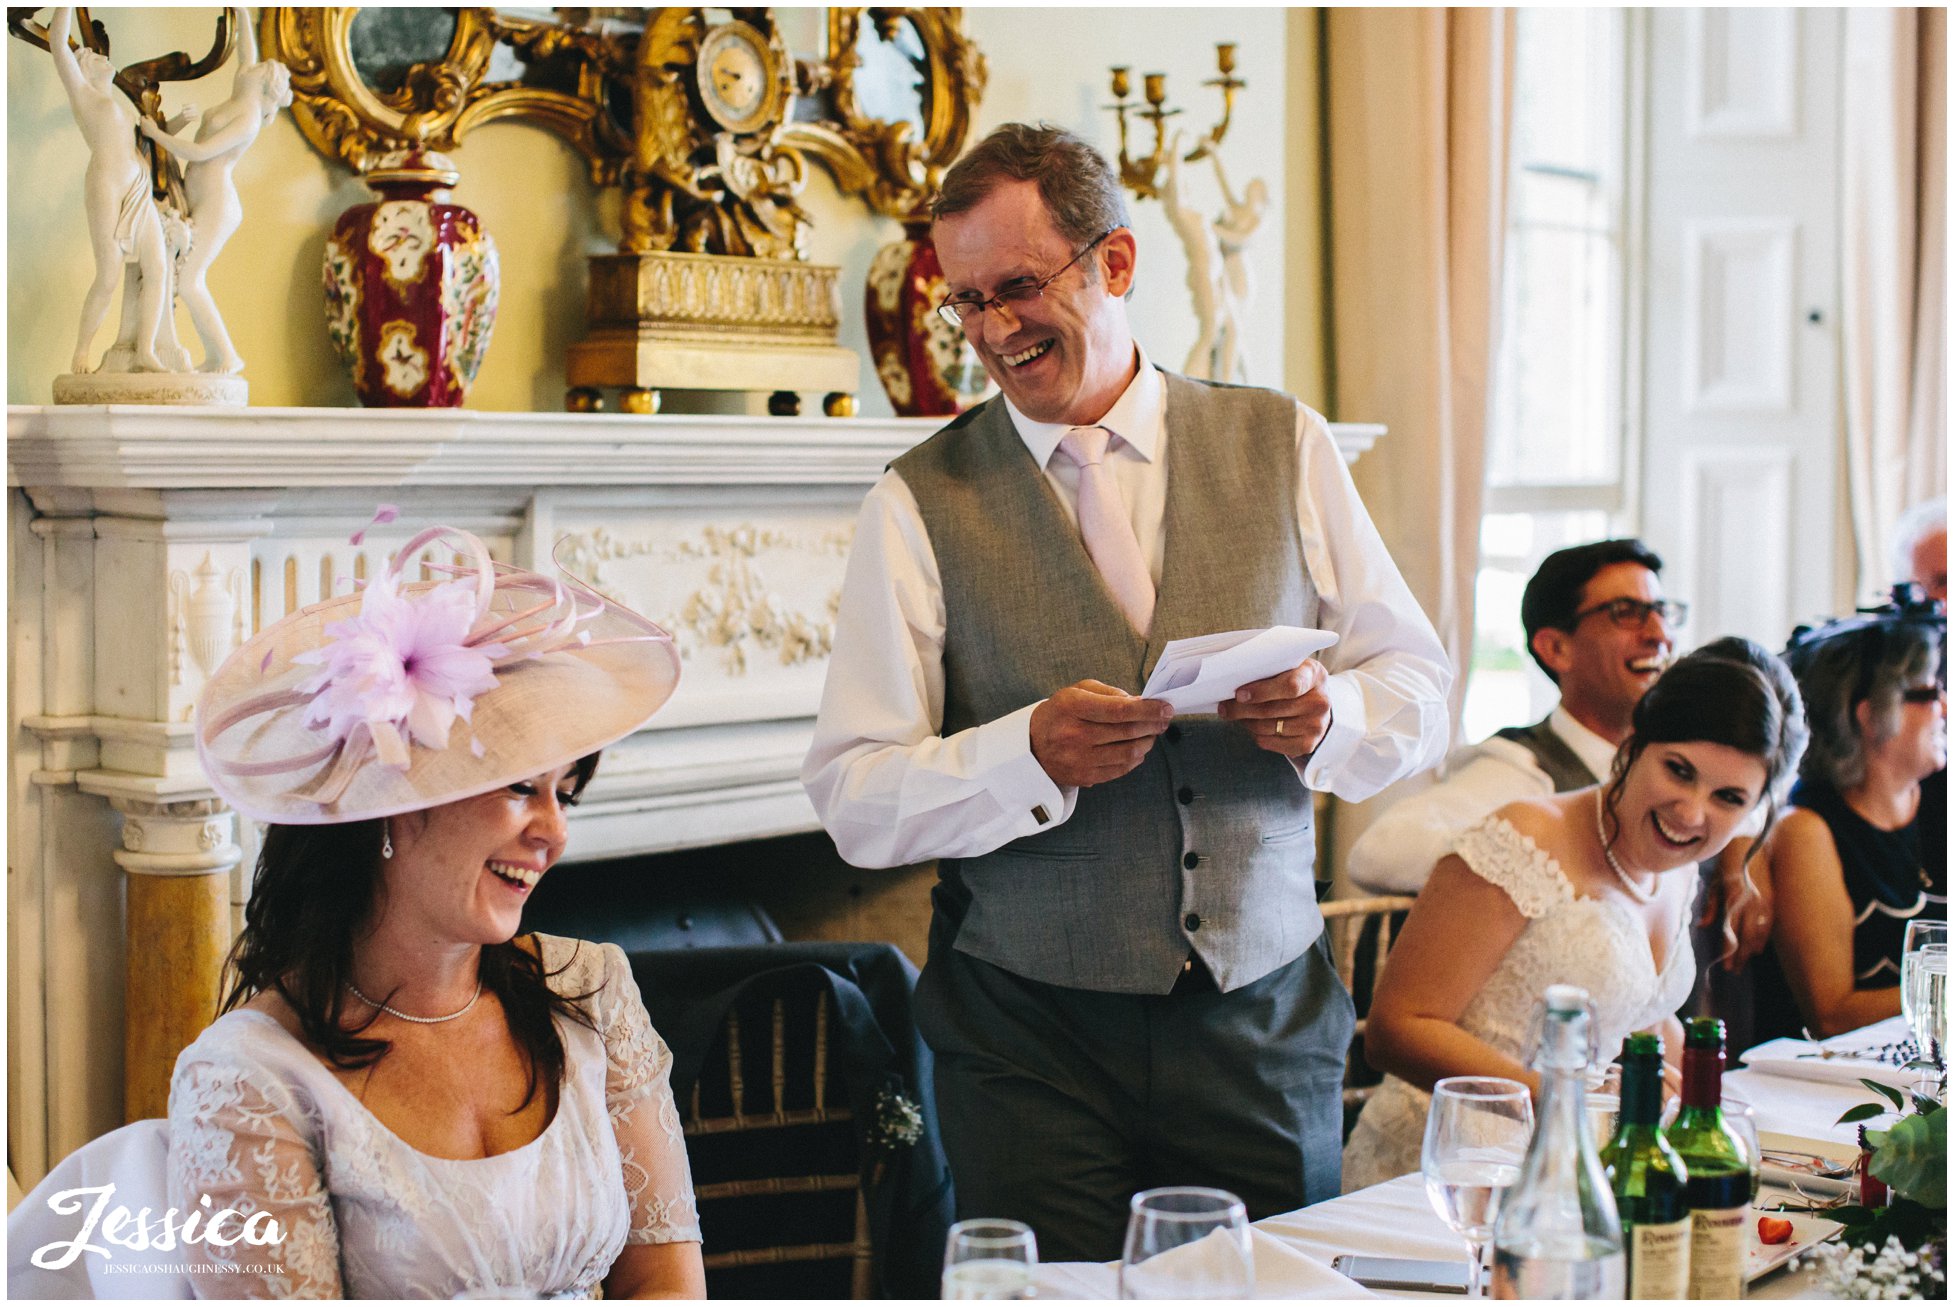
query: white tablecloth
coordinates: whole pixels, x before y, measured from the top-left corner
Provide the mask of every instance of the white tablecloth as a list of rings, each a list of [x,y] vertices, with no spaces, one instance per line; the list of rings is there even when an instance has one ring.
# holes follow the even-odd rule
[[[1459,1296],[1382,1291],[1372,1294],[1329,1269],[1333,1257],[1344,1253],[1463,1262],[1464,1246],[1439,1218],[1428,1201],[1421,1176],[1413,1174],[1311,1207],[1255,1222],[1256,1296],[1262,1298],[1423,1297],[1457,1302]],[[1862,1085],[1826,1082],[1749,1069],[1727,1073],[1724,1081],[1751,1102],[1761,1131],[1788,1141],[1807,1140],[1808,1150],[1842,1157],[1857,1154],[1856,1126],[1835,1124],[1848,1108],[1877,1098]],[[1041,1296],[1066,1299],[1111,1299],[1117,1294],[1116,1267],[1110,1264],[1068,1263],[1041,1266],[1038,1279]],[[1782,1299],[1812,1296],[1813,1274],[1782,1270],[1752,1285],[1753,1298]],[[1775,1191],[1766,1188],[1759,1201],[1769,1206]]]
[[[1327,1269],[1335,1255],[1356,1252],[1377,1256],[1465,1261],[1465,1245],[1440,1220],[1427,1198],[1422,1177],[1415,1173],[1317,1205],[1257,1222],[1256,1298],[1420,1298],[1461,1303],[1459,1295],[1365,1290]],[[1040,1297],[1068,1299],[1110,1299],[1116,1296],[1117,1268],[1110,1264],[1066,1263],[1041,1266],[1037,1279]],[[1812,1297],[1809,1272],[1780,1271],[1753,1284],[1750,1297],[1762,1299]],[[1285,1254],[1278,1263],[1268,1258],[1263,1249],[1272,1243],[1281,1245]],[[1307,1274],[1300,1273],[1295,1253],[1312,1263]]]
[[[1752,1105],[1760,1131],[1807,1140],[1814,1144],[1810,1151],[1842,1156],[1857,1155],[1857,1124],[1836,1124],[1844,1112],[1863,1103],[1883,1101],[1877,1093],[1859,1084],[1842,1084],[1790,1078],[1759,1071],[1748,1070],[1725,1074],[1725,1085],[1738,1090]],[[1890,1115],[1864,1123],[1874,1128],[1889,1127],[1894,1117]]]

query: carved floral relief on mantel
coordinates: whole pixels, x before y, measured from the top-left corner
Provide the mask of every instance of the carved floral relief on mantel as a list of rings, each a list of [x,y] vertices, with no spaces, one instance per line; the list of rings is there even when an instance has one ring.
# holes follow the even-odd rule
[[[841,571],[853,536],[853,526],[789,529],[746,522],[735,525],[707,523],[680,537],[630,537],[599,527],[566,535],[558,548],[563,565],[606,596],[646,612],[675,633],[688,670],[698,667],[701,652],[709,650],[720,674],[741,679],[773,667],[795,668],[824,662],[832,650]],[[668,569],[674,584],[659,586],[662,594],[645,595],[618,574],[623,560],[657,563]],[[788,569],[805,579],[810,560],[818,571],[832,572],[832,585],[811,587],[783,582],[777,574]],[[788,596],[825,596],[813,603]]]

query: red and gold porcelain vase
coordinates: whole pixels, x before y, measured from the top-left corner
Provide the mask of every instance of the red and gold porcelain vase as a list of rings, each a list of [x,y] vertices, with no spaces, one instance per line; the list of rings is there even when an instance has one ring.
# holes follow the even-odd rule
[[[943,298],[943,276],[926,221],[905,222],[905,239],[881,247],[868,271],[865,307],[867,332],[876,371],[897,416],[948,416],[960,412],[985,387],[986,377],[959,330],[934,311]]]
[[[453,407],[461,405],[480,368],[491,335],[499,294],[499,263],[495,246],[473,211],[444,201],[460,177],[451,160],[433,151],[409,150],[381,156],[364,179],[381,199],[353,206],[341,215],[325,248],[324,277],[328,331],[363,404],[374,407]]]

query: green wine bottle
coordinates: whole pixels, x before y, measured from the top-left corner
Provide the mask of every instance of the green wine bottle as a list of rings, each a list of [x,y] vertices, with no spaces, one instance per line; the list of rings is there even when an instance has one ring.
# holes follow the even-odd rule
[[[1663,1042],[1658,1034],[1629,1034],[1622,1051],[1621,1109],[1618,1130],[1601,1152],[1621,1220],[1627,1257],[1628,1298],[1678,1300],[1689,1295],[1692,1222],[1685,1191],[1688,1174],[1686,1165],[1659,1128],[1662,1094]]]
[[[1721,1081],[1725,1061],[1723,1021],[1710,1017],[1689,1021],[1684,1042],[1682,1099],[1679,1112],[1666,1134],[1688,1171],[1685,1192],[1691,1214],[1690,1299],[1729,1299],[1742,1297],[1747,1281],[1746,1264],[1749,1241],[1751,1174],[1755,1161],[1744,1142],[1723,1120]]]

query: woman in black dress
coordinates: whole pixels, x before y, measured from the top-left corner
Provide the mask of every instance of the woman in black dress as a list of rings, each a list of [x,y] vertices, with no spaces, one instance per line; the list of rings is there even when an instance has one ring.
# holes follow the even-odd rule
[[[1940,605],[1902,603],[1795,635],[1785,655],[1805,698],[1812,736],[1785,817],[1767,843],[1762,875],[1775,902],[1770,948],[1758,958],[1758,1039],[1809,1032],[1822,1038],[1900,1014],[1900,966],[1906,927],[1912,919],[1946,920],[1945,768],[1946,764],[1945,617]]]

